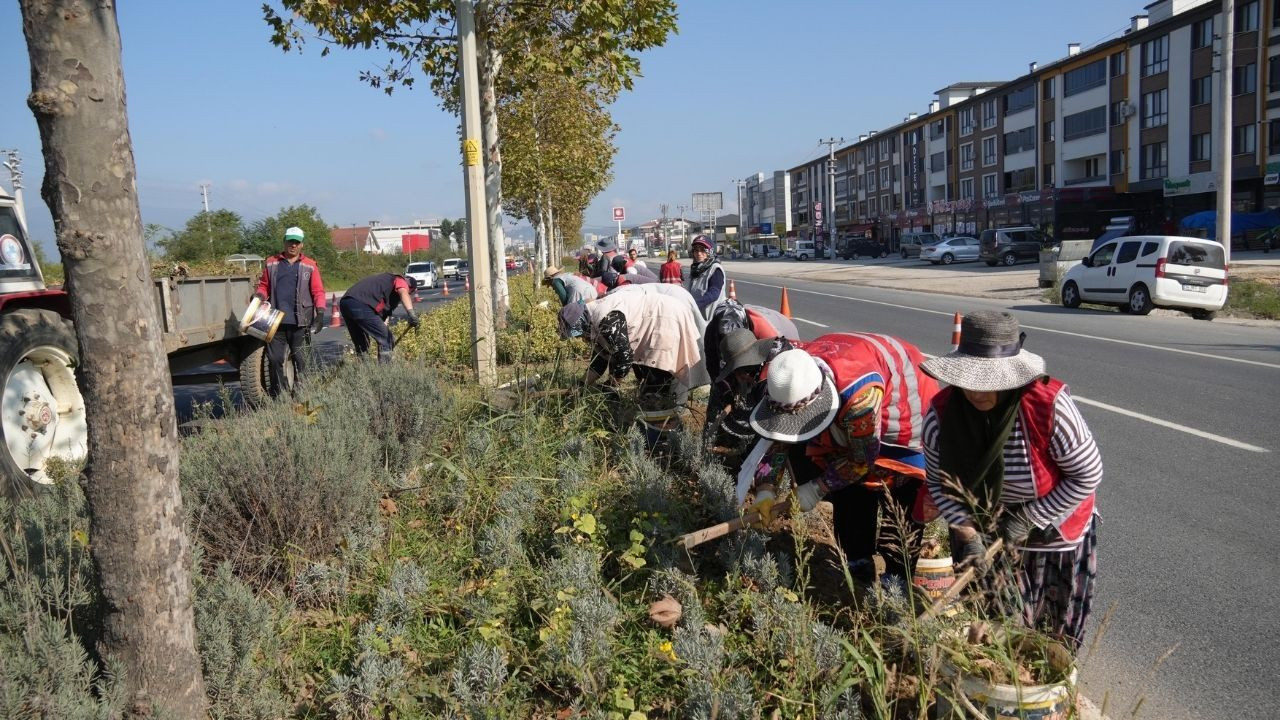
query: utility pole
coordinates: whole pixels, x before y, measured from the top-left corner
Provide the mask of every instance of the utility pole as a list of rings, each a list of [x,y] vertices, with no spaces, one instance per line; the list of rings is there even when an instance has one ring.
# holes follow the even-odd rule
[[[496,335],[491,287],[488,227],[484,169],[481,159],[481,134],[479,84],[473,0],[455,0],[458,40],[458,61],[462,84],[462,103],[463,133],[462,149],[467,205],[467,228],[471,235],[468,251],[473,280],[471,293],[473,365],[480,385],[492,387],[497,384]]]
[[[659,229],[659,239],[661,243],[663,256],[669,250],[668,223],[668,215],[669,205],[665,203],[660,203],[660,209],[662,220]]]
[[[733,179],[737,192],[738,233],[739,252],[748,253],[750,248],[744,246],[744,238],[745,234],[743,230],[746,226],[744,209],[742,199],[742,192],[746,183],[745,179]]]
[[[685,217],[685,213],[689,206],[683,205],[676,206],[680,213],[682,248],[682,252],[687,246],[687,227]]]
[[[822,253],[815,253],[825,259],[827,251],[834,252],[836,241],[835,208],[835,164],[834,147],[838,144],[844,144],[844,137],[838,138],[829,138],[825,140],[819,140],[819,144],[827,144],[829,151],[827,166],[827,174],[828,178],[826,210],[825,214],[828,227],[828,247],[824,249]]]
[[[201,182],[200,186],[202,197],[203,211],[205,216],[207,241],[211,247],[212,241],[211,226],[209,216],[208,192],[210,184]]]
[[[1233,138],[1234,133],[1232,107],[1234,56],[1234,0],[1223,0],[1222,15],[1221,52],[1219,56],[1219,144],[1217,155],[1219,176],[1217,181],[1216,214],[1217,239],[1224,247],[1224,262],[1229,264],[1231,257],[1231,226],[1230,222],[1232,178]]]

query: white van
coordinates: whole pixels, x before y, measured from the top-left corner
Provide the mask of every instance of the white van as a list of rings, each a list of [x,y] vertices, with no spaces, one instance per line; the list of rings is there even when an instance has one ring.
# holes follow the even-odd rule
[[[442,262],[441,277],[445,279],[457,278],[459,266],[463,259],[460,258],[448,258]]]
[[[437,285],[436,272],[434,263],[429,261],[422,261],[418,262],[412,262],[407,265],[404,273],[405,277],[414,277],[419,288],[435,289]]]
[[[787,255],[799,261],[805,261],[810,259],[816,257],[815,242],[810,240],[800,240],[795,242],[794,247],[788,250]]]
[[[1061,302],[1064,307],[1073,308],[1084,302],[1115,305],[1133,314],[1146,315],[1156,306],[1185,310],[1198,319],[1210,319],[1227,302],[1228,278],[1223,247],[1215,241],[1179,236],[1127,236],[1113,239],[1100,246],[1067,272],[1062,281]]]

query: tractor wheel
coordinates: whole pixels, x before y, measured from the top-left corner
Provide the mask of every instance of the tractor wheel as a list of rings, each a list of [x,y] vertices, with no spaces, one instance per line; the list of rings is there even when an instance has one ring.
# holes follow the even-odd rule
[[[4,379],[3,398],[0,404],[0,433],[4,447],[0,455],[0,472],[4,493],[13,498],[30,496],[36,490],[53,482],[46,472],[49,461],[55,458],[73,460],[83,458],[87,451],[87,431],[84,402],[77,385],[78,347],[71,322],[52,310],[22,309],[0,316],[0,378]]]

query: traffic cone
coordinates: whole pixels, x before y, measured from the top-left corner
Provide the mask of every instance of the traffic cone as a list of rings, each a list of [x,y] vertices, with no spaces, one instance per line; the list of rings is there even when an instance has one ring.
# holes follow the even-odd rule
[[[443,284],[443,291],[442,295],[446,297],[450,295],[448,281],[447,283],[447,279]]]
[[[957,312],[954,315],[954,322],[952,335],[951,339],[953,352],[954,351],[958,350],[961,339],[962,317],[961,313]]]
[[[470,289],[469,276],[468,276],[464,278],[464,289],[466,292],[470,292]]]
[[[788,318],[792,317],[789,301],[788,292],[786,286],[782,289],[780,313],[784,316]]]
[[[336,294],[331,297],[332,312],[329,327],[334,328],[343,326]]]
[[[736,287],[733,279],[730,279],[728,289],[728,298],[737,301]]]

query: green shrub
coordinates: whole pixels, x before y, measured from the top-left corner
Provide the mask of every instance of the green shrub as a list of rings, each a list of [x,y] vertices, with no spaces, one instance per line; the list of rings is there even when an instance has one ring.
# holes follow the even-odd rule
[[[1224,311],[1229,314],[1238,314],[1267,319],[1280,319],[1280,287],[1266,281],[1232,278]]]
[[[217,720],[269,720],[284,716],[288,705],[275,680],[260,663],[265,657],[274,654],[278,628],[277,610],[266,598],[255,596],[252,589],[234,576],[229,564],[223,563],[209,576],[195,573],[195,621],[209,708],[209,716]]]
[[[378,440],[369,438],[370,416],[377,408],[353,406],[339,395],[337,407],[311,406],[302,413],[286,402],[271,403],[259,411],[234,416],[211,425],[207,431],[184,440],[180,476],[193,539],[202,546],[207,560],[214,564],[229,562],[238,576],[260,585],[283,581],[291,565],[303,565],[331,557],[350,532],[373,533],[376,526],[378,493],[374,484],[386,478]],[[332,383],[358,382],[362,367],[343,368]]]

